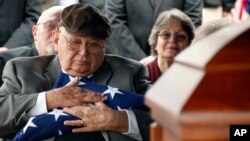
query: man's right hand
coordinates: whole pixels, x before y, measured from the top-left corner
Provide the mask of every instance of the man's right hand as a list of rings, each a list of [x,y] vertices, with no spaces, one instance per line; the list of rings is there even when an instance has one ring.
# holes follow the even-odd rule
[[[107,97],[104,96],[97,92],[96,92],[86,89],[78,87],[77,87],[79,80],[79,78],[76,78],[76,79],[69,83],[65,86],[60,88],[54,89],[46,92],[46,95],[47,109],[50,110],[57,108],[69,107],[74,106],[87,105],[85,104],[96,102],[103,101],[107,100]]]

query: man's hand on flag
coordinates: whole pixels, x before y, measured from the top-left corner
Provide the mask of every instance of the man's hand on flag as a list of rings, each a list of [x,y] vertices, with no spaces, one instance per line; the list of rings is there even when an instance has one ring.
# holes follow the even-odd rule
[[[75,78],[73,81],[69,82],[66,86],[47,91],[46,94],[46,101],[48,110],[51,110],[56,108],[67,107],[82,105],[84,105],[95,102],[103,101],[107,100],[107,97],[102,95],[98,92],[93,91],[88,89],[77,87],[79,82],[79,78]]]
[[[66,126],[72,126],[77,127],[72,130],[73,133],[83,132],[104,131],[112,131],[119,132],[123,133],[128,131],[128,119],[127,115],[125,111],[120,111],[114,110],[102,102],[97,102],[93,104],[95,105],[93,106],[77,106],[69,108],[64,108],[63,111],[77,117],[82,120],[69,120],[64,122],[65,127]],[[121,123],[125,125],[126,126],[121,126]]]
[[[128,120],[128,115],[131,111],[127,109],[134,109],[147,110],[144,104],[144,96],[142,95],[126,91],[106,85],[103,85],[91,82],[84,78],[78,79],[80,78],[75,78],[64,73],[61,73],[60,75],[54,83],[53,90],[47,91],[46,98],[47,105],[52,104],[48,109],[59,107],[63,108],[68,107],[72,107],[69,109],[64,111],[59,109],[55,109],[47,114],[40,115],[30,119],[26,126],[16,134],[15,141],[39,140],[46,139],[68,133],[72,133],[72,129],[75,132],[107,131],[112,131],[117,132],[124,133],[128,132],[129,125]],[[106,100],[104,105],[103,101]],[[107,98],[101,95],[107,96]],[[71,120],[74,122],[68,122]]]

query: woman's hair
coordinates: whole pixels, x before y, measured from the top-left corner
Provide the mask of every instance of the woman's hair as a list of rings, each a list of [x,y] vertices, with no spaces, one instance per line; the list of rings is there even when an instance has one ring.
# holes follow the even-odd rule
[[[181,22],[182,27],[187,34],[188,36],[188,45],[190,45],[194,37],[194,31],[195,27],[193,23],[189,17],[184,13],[177,9],[173,9],[171,10],[162,12],[158,17],[152,29],[148,40],[149,44],[151,47],[151,54],[156,55],[157,53],[154,48],[155,48],[156,45],[159,32],[164,28],[164,26],[172,20],[177,20]]]

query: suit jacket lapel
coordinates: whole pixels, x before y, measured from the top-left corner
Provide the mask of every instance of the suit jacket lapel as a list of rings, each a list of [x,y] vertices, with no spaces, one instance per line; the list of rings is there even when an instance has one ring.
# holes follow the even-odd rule
[[[165,0],[158,0],[158,2],[155,6],[154,13],[154,19],[153,17],[154,21],[155,21],[157,17],[158,16],[162,6],[163,6],[162,2]],[[167,6],[165,5],[164,5],[165,7]]]
[[[104,60],[103,64],[101,66],[93,75],[93,80],[91,81],[96,82],[99,84],[107,85],[110,78],[111,78],[112,74],[112,70],[109,64]]]
[[[55,81],[59,75],[61,71],[61,68],[58,57],[56,56],[55,56],[48,66],[45,73],[44,74],[47,79],[48,79],[50,87],[51,90]]]
[[[154,7],[154,4],[152,0],[147,0],[150,5],[153,11]]]

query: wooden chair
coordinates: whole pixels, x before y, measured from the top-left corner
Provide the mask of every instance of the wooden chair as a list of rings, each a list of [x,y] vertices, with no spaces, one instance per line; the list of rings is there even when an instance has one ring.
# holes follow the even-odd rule
[[[157,121],[151,127],[151,141],[195,141],[216,140],[225,141],[229,140],[229,124],[250,124],[250,38],[250,21],[236,24],[222,29],[216,32],[185,50],[176,57],[174,63],[170,68],[154,85],[146,94],[146,98],[145,103],[151,108],[152,117]]]

